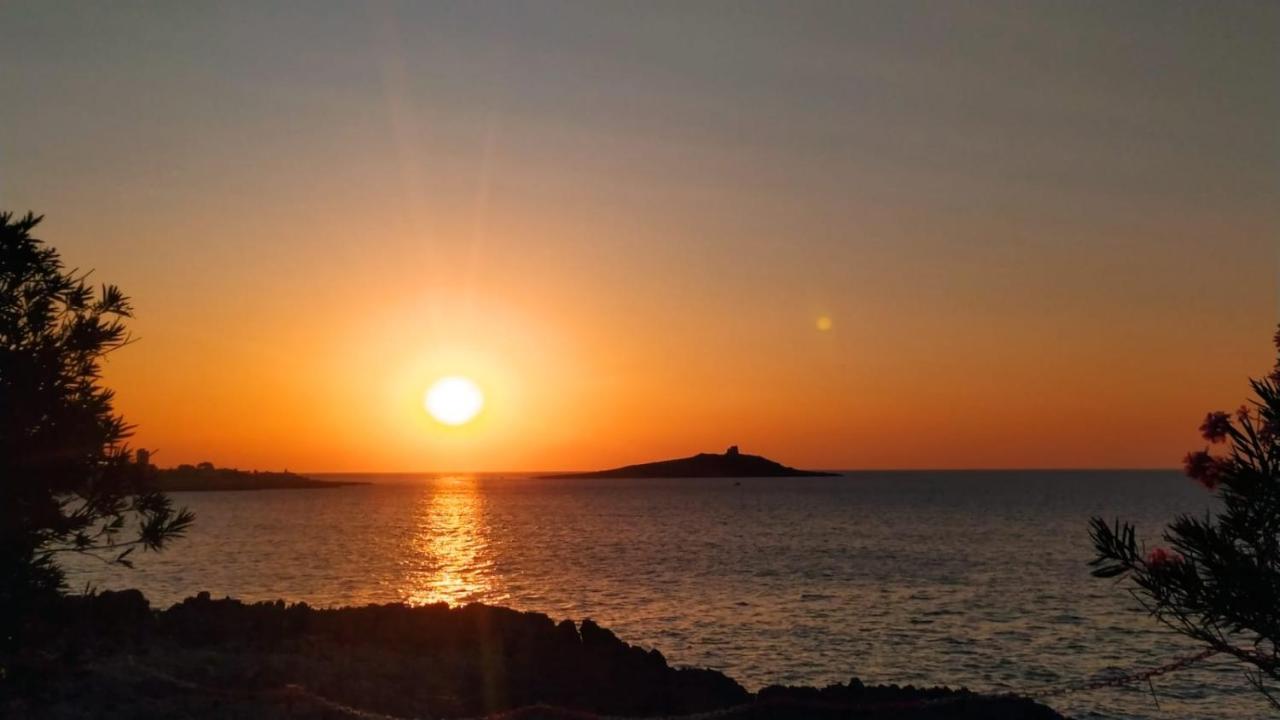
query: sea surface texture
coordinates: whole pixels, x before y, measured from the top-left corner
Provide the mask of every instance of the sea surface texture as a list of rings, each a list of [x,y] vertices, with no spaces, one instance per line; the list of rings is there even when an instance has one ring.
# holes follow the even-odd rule
[[[1176,513],[1212,510],[1210,496],[1176,472],[972,472],[859,472],[836,478],[649,480],[555,480],[516,476],[339,476],[378,484],[338,489],[174,494],[198,514],[194,530],[168,552],[137,557],[137,570],[116,569],[82,558],[73,562],[72,587],[141,588],[156,605],[165,606],[201,590],[248,600],[284,599],[324,606],[395,602],[482,602],[544,612],[556,619],[591,617],[629,642],[659,648],[672,663],[718,668],[753,690],[771,683],[819,685],[859,677],[863,682],[963,686],[980,691],[1025,693],[1162,664],[1200,650],[1142,614],[1122,584],[1089,576],[1088,519],[1093,515],[1130,518],[1150,544]],[[1053,696],[1045,702],[1077,718],[1259,718],[1269,713],[1236,664],[1220,660],[1156,678],[1152,685]]]

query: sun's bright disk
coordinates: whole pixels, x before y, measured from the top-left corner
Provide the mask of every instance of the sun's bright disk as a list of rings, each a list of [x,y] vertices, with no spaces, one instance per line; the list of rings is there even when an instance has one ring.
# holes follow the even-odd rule
[[[427,392],[424,404],[430,415],[441,423],[452,426],[462,425],[473,419],[483,407],[484,397],[479,387],[470,379],[460,376],[448,376],[437,380]]]

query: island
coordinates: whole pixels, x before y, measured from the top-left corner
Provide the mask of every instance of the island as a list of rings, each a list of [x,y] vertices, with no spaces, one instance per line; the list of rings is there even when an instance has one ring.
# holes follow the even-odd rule
[[[727,477],[732,478],[761,477],[811,477],[838,476],[839,473],[803,470],[793,468],[760,456],[740,453],[738,446],[733,445],[724,454],[702,453],[688,457],[626,466],[617,468],[597,471],[554,474],[546,477],[562,479],[613,478],[698,478]]]
[[[155,483],[159,490],[170,492],[197,492],[284,489],[333,489],[347,486],[368,485],[368,482],[319,480],[292,473],[287,470],[281,472],[261,471],[247,471],[231,468],[219,468],[208,462],[203,462],[196,465],[180,465],[176,467],[156,470]]]

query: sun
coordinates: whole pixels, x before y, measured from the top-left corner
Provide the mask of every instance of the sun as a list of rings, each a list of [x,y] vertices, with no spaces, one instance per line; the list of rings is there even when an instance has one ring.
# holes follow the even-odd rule
[[[461,376],[449,376],[438,379],[427,391],[424,401],[425,408],[432,417],[445,425],[458,426],[465,424],[475,418],[484,405],[484,396],[478,385],[468,378]]]

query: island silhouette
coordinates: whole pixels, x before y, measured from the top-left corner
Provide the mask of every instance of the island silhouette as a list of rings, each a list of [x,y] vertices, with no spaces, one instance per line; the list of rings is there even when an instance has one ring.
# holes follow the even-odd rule
[[[700,478],[723,477],[737,478],[754,477],[805,477],[838,476],[839,473],[796,469],[761,456],[741,453],[735,444],[722,454],[712,453],[700,453],[689,457],[637,464],[604,470],[554,474],[547,477],[562,479],[609,478]]]

